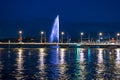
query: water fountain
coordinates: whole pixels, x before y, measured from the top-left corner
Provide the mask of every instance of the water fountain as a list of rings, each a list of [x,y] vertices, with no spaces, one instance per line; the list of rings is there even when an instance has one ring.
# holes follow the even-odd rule
[[[55,43],[59,43],[59,15],[57,15],[57,17],[55,19],[52,30],[50,37],[50,43],[57,42]]]

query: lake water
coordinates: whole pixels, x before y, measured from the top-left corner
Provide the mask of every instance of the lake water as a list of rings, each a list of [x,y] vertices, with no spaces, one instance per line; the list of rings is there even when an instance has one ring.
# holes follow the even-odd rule
[[[7,49],[1,48],[0,51],[0,79],[7,80],[50,80],[119,80],[120,78],[120,49],[118,48],[114,49],[98,48],[19,48]]]

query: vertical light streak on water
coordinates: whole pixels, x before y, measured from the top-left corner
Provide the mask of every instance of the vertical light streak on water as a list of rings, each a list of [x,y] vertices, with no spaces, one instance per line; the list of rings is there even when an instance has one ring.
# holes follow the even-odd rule
[[[0,74],[2,70],[3,69],[2,58],[2,49],[0,49]],[[2,77],[2,75],[0,75],[0,80]]]
[[[65,59],[65,50],[66,49],[62,48],[60,50],[60,64],[64,64],[65,62],[64,63]]]
[[[53,48],[52,50],[51,48],[50,55],[50,63],[53,64],[59,64],[59,48]]]
[[[45,64],[44,66],[45,58],[44,60],[46,53],[45,52],[45,48],[40,48],[39,51],[39,55],[38,53],[39,58],[38,63],[39,63],[38,68],[39,66],[39,71],[41,72],[39,72],[41,77],[39,78],[43,80],[45,79],[45,78],[43,74],[45,74]]]
[[[102,79],[100,80],[104,79],[100,74],[104,71],[103,56],[103,49],[101,48],[98,49],[98,55],[97,53],[98,62],[97,60],[98,63],[96,69],[97,74],[100,75],[99,78],[97,79]]]
[[[120,59],[120,49],[116,49],[116,59],[119,63]]]
[[[45,50],[44,48],[40,48],[39,51],[39,69],[42,70],[44,69],[44,62]]]
[[[24,69],[23,64],[24,63],[23,56],[23,49],[21,48],[18,49],[17,58],[17,67],[18,73],[16,77],[17,80],[21,80],[22,79],[23,69]]]
[[[89,47],[88,50],[88,62],[91,62],[91,52],[90,54],[91,49]]]
[[[116,64],[115,62],[116,68],[120,68],[120,49],[116,49]]]
[[[86,73],[84,61],[85,60],[84,55],[84,51],[83,53],[84,49],[80,48],[80,64],[81,62],[80,67],[80,75],[81,75],[80,79],[85,79],[85,74],[83,73]]]
[[[84,49],[82,48],[76,48],[76,62],[77,62],[74,67],[75,67],[75,75],[78,76],[74,79],[77,80],[85,79],[85,74],[84,76],[85,71],[84,58],[84,52],[83,54]]]
[[[48,73],[51,78],[56,80],[60,75],[60,61],[59,57],[60,53],[60,48],[52,48],[51,50],[50,48],[50,53],[49,54],[50,58],[49,59],[50,63],[49,63],[51,67],[49,67],[50,71],[50,73]],[[59,65],[59,66],[58,67],[58,65]]]
[[[84,56],[84,52],[83,54],[84,49],[80,48],[76,48],[77,50],[77,54],[76,59],[78,62],[83,63],[85,59]]]
[[[84,49],[80,49],[80,62],[83,63],[85,59],[84,56],[84,51],[83,53]]]
[[[103,49],[98,49],[98,63],[103,63]]]
[[[59,52],[60,48],[56,48],[56,52],[54,53],[56,53],[55,58],[56,56],[55,60],[56,58],[56,64],[59,64],[60,62],[59,56],[60,54],[60,50]]]
[[[76,77],[74,78],[75,80],[80,80],[80,77],[77,76],[80,75],[81,72],[81,70],[80,70],[80,65],[78,63],[80,63],[80,48],[76,48],[76,51],[75,52],[76,52],[75,60],[77,61],[75,62],[74,67],[76,68],[74,69],[74,74]],[[73,79],[73,78],[72,79]]]
[[[66,77],[66,73],[65,75],[66,69],[65,57],[65,53],[66,49],[64,48],[60,48],[60,56],[59,54],[60,58],[60,73],[63,77],[64,80]]]
[[[120,48],[119,48],[114,51],[116,51],[116,55],[115,66],[114,74],[120,74],[120,70],[119,72],[120,66]],[[119,75],[116,75],[116,79],[119,78],[120,78]]]
[[[76,48],[77,50],[76,57],[76,61],[79,62],[80,60],[80,49],[82,48]]]
[[[80,48],[75,48],[77,49],[76,60],[76,61],[80,63],[80,65],[76,64],[76,67],[77,69],[75,74],[78,75],[79,75],[81,76],[76,78],[77,80],[84,79],[85,79],[85,73],[84,75],[85,71],[84,58],[84,52],[83,54],[84,49]]]

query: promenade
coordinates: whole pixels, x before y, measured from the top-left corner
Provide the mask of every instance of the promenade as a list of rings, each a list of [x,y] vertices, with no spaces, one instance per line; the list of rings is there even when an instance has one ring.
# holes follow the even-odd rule
[[[5,46],[9,46],[7,45],[12,46],[29,46],[27,47],[32,46],[57,46],[58,45],[62,47],[66,46],[67,47],[72,47],[70,46],[75,47],[81,47],[85,46],[88,47],[97,46],[104,47],[115,46],[120,47],[120,43],[44,43],[30,42],[19,42],[15,43],[11,42],[12,43],[6,42],[1,42],[0,45],[0,47]]]

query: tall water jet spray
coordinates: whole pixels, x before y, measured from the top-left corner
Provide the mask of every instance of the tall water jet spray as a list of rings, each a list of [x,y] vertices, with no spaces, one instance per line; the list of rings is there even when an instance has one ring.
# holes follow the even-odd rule
[[[50,37],[50,43],[56,42],[59,43],[59,15],[56,16],[58,17],[56,17],[54,22],[53,25],[52,31]]]

